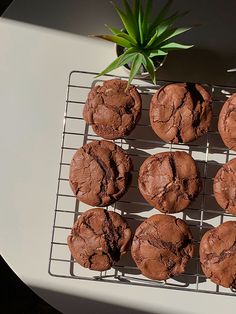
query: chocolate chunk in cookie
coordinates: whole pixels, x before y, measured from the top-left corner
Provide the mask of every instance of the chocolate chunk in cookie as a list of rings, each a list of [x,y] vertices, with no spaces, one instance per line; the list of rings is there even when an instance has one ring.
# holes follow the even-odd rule
[[[183,211],[198,194],[201,188],[201,180],[199,176],[196,163],[188,153],[178,151],[176,152],[165,152],[154,155],[147,158],[142,165],[139,172],[138,185],[139,183],[139,190],[148,203],[164,213],[174,213]]]
[[[110,269],[115,263],[119,261],[121,254],[124,254],[131,237],[131,231],[126,221],[117,213],[100,208],[93,208],[81,214],[73,226],[71,233],[68,237],[67,242],[72,255],[77,262],[82,266],[89,269],[94,270],[102,271]]]
[[[96,134],[106,139],[114,139],[121,138],[129,134],[136,124],[140,117],[141,111],[141,98],[135,86],[131,85],[127,88],[127,81],[116,79],[105,81],[102,86],[99,85],[92,88],[88,96],[83,112],[84,120],[89,124],[91,124],[93,129]]]
[[[173,276],[176,276],[184,272],[189,259],[193,256],[194,247],[192,234],[187,224],[182,220],[169,215],[154,215],[144,221],[136,230],[132,244],[131,250],[132,256],[137,266],[141,271],[143,275],[151,279],[158,280],[165,280]]]
[[[125,153],[123,149],[111,142],[101,140],[103,141],[94,141],[85,145],[76,151],[71,161],[69,179],[71,188],[78,199],[87,204],[93,206],[106,206],[118,200],[125,192],[130,182],[131,177],[132,163],[130,157]]]
[[[227,100],[223,106],[219,116],[218,129],[224,143],[229,149],[236,151],[236,93],[235,93]]]
[[[217,173],[214,179],[214,194],[217,201],[220,206],[228,213],[230,213],[236,215],[236,158],[234,158],[223,166]]]
[[[200,244],[200,260],[203,272],[209,278],[215,283],[222,286],[227,288],[230,287],[236,289],[236,221],[228,221],[206,232],[203,237]]]
[[[208,92],[199,84],[185,83],[176,83],[167,85],[158,90],[152,99],[150,109],[150,119],[151,125],[154,131],[160,138],[166,142],[177,143],[187,143],[195,140],[207,132],[209,128],[212,118],[212,111],[211,98]]]

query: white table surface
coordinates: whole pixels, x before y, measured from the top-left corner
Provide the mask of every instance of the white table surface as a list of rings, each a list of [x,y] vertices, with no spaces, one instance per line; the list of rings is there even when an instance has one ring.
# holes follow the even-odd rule
[[[0,229],[0,242],[1,254],[18,276],[39,295],[52,305],[64,313],[99,313],[105,310],[117,313],[169,313],[196,314],[211,313],[235,313],[236,298],[169,290],[91,282],[51,277],[47,272],[56,192],[63,117],[67,81],[69,72],[76,69],[98,71],[114,58],[114,47],[108,43],[86,37],[56,24],[55,28],[35,24],[23,22],[25,16],[36,14],[44,20],[39,3],[34,11],[32,3],[41,2],[44,10],[47,6],[46,1],[20,1],[16,0],[0,21],[0,79],[1,113],[0,133],[1,141],[1,160],[0,164],[1,182],[0,206],[1,210]],[[225,61],[225,69],[235,66],[235,41],[229,40],[221,33],[221,39],[225,41],[224,46],[220,45],[218,54],[231,51],[227,58],[220,58]],[[71,18],[63,20],[64,25],[72,25],[71,29],[77,30],[74,11],[70,14],[61,8],[62,4],[66,7],[70,1],[58,1],[60,10]],[[219,69],[219,75],[214,74],[209,79],[219,81],[220,72],[226,84],[235,84],[235,74],[226,74]],[[190,71],[185,73],[180,72],[178,77],[193,80],[200,77]],[[167,69],[161,72],[162,78],[175,79],[168,71],[168,64]],[[85,1],[81,1],[79,13],[83,17],[83,10],[90,12],[85,5]],[[207,48],[208,42],[203,40],[201,47]],[[106,1],[102,1],[104,8],[111,5]],[[224,1],[218,1],[220,11]],[[232,7],[227,11],[230,15],[234,3],[230,1]],[[208,46],[215,46],[211,41]],[[111,19],[110,12],[106,18]],[[92,3],[87,1],[88,8]],[[203,5],[203,1],[199,1],[199,5]],[[55,9],[55,19],[58,12]],[[203,15],[208,16],[204,10]],[[17,13],[20,17],[17,21]],[[114,305],[120,305],[115,309]]]

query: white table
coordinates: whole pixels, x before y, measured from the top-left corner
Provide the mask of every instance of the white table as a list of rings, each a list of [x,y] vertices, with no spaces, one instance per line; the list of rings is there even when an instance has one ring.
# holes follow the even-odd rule
[[[99,32],[103,23],[113,19],[113,12],[106,0],[100,2],[101,8],[93,8],[94,1],[67,1],[20,1],[16,0],[6,13],[4,18],[0,20],[0,38],[1,42],[0,57],[1,130],[1,161],[0,165],[1,181],[1,199],[0,241],[1,253],[9,265],[24,282],[49,303],[64,313],[99,313],[105,310],[116,313],[151,313],[200,314],[212,312],[217,313],[235,313],[236,298],[141,287],[83,281],[51,277],[47,272],[57,181],[63,116],[67,81],[69,72],[74,69],[99,71],[114,58],[114,47],[108,43],[82,36],[87,32]],[[235,85],[235,74],[226,74],[226,69],[235,67],[236,44],[232,37],[235,32],[234,19],[235,1],[227,1],[227,7],[223,14],[222,10],[226,5],[224,1],[218,1],[216,6],[212,8],[213,1],[209,1],[208,12],[205,1],[198,1],[198,7],[194,9],[195,23],[200,18],[201,22],[206,21],[211,10],[212,25],[209,20],[204,31],[199,28],[200,36],[196,30],[182,38],[188,41],[194,37],[201,44],[195,49],[193,61],[188,51],[184,55],[190,62],[188,67],[179,67],[175,57],[171,58],[165,69],[160,73],[160,77],[168,79],[209,81]],[[215,30],[218,20],[213,15],[222,12],[222,23]],[[223,25],[226,29],[234,28],[231,33],[217,32]],[[214,31],[215,38],[202,35],[207,31]],[[194,64],[203,57],[205,68]],[[212,72],[204,71],[208,66],[212,67]],[[92,22],[86,25],[90,13]],[[178,1],[183,8],[186,1]],[[211,56],[207,63],[204,56]],[[188,69],[192,64],[194,71]],[[77,14],[80,18],[77,24]]]

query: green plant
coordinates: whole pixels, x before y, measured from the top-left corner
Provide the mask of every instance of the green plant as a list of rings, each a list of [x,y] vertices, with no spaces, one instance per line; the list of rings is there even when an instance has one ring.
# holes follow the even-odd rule
[[[187,49],[193,47],[170,41],[172,38],[191,29],[185,27],[177,28],[173,27],[173,24],[177,19],[186,14],[177,12],[169,16],[169,9],[173,1],[169,0],[155,17],[151,17],[153,0],[146,0],[145,8],[142,4],[142,1],[138,0],[133,0],[133,7],[130,6],[127,0],[123,0],[124,11],[115,4],[113,4],[123,24],[123,28],[122,30],[106,25],[106,26],[112,33],[112,35],[97,35],[95,36],[115,43],[124,48],[124,52],[97,76],[103,75],[117,68],[126,64],[131,64],[130,76],[128,84],[130,84],[135,76],[143,66],[149,74],[154,84],[156,84],[156,73],[153,59],[158,57],[162,58],[168,54],[172,50]]]

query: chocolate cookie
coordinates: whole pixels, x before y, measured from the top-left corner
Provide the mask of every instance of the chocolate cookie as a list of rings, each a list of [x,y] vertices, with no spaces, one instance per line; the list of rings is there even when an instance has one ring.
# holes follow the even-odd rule
[[[163,87],[155,93],[152,99],[150,109],[150,119],[151,125],[154,131],[160,138],[166,142],[179,143],[187,143],[197,139],[208,131],[212,118],[212,112],[211,97],[207,91],[199,84],[187,83],[178,83],[176,84],[170,84]]]
[[[222,224],[217,227],[210,230],[205,233],[200,243],[200,260],[203,272],[205,273],[206,277],[210,278],[213,282],[226,288],[231,287],[236,289],[236,221],[229,221]]]
[[[125,153],[123,149],[111,142],[101,140],[103,141],[94,141],[85,145],[76,151],[71,161],[69,179],[71,188],[78,199],[87,204],[93,206],[106,206],[118,200],[125,192],[130,182],[132,166],[130,157]]]
[[[125,253],[128,244],[131,236],[131,231],[126,221],[117,213],[100,208],[93,208],[81,214],[73,226],[71,233],[68,237],[67,242],[72,255],[74,258],[81,266],[94,270],[102,271],[110,269],[115,263],[119,261],[121,254]]]
[[[236,151],[236,93],[235,93],[227,100],[223,106],[219,116],[218,129],[222,139],[225,145],[230,149]]]
[[[159,210],[164,213],[174,213],[183,211],[198,194],[201,188],[201,180],[199,176],[196,164],[192,157],[187,153],[178,151],[176,152],[163,152],[149,157],[145,160],[140,169],[138,181],[139,189],[146,201]]]
[[[137,266],[141,271],[143,275],[151,279],[158,280],[165,280],[170,277],[178,275],[185,271],[186,266],[189,260],[193,255],[194,247],[192,234],[187,224],[182,220],[169,215],[154,215],[144,221],[136,230],[132,244],[131,250],[132,256]]]
[[[106,139],[114,139],[121,138],[129,134],[139,119],[141,112],[141,98],[135,86],[131,85],[127,88],[127,81],[116,79],[104,81],[102,86],[99,85],[92,88],[88,96],[83,112],[84,120],[89,124],[91,124],[93,129],[96,134]]]
[[[230,213],[236,215],[236,158],[234,158],[223,166],[217,173],[214,179],[214,194],[217,201],[220,206],[228,213]]]

